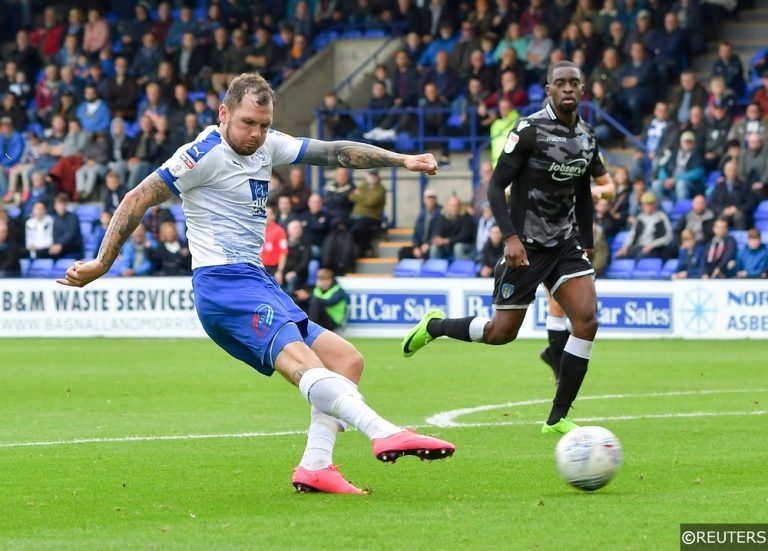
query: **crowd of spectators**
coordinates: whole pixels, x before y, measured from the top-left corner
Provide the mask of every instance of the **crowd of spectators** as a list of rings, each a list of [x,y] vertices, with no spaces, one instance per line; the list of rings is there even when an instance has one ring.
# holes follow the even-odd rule
[[[0,93],[0,198],[8,205],[0,221],[0,254],[21,257],[89,256],[94,253],[99,233],[123,196],[180,145],[193,139],[207,125],[216,124],[220,97],[233,75],[257,69],[277,86],[307,61],[323,36],[342,28],[378,28],[403,35],[393,66],[377,66],[371,95],[372,123],[364,128],[344,111],[347,106],[332,92],[323,101],[325,136],[390,141],[399,131],[413,131],[417,118],[413,112],[393,112],[392,108],[421,108],[425,134],[439,138],[426,146],[437,149],[442,165],[450,162],[447,137],[466,135],[471,129],[500,141],[520,114],[537,107],[549,63],[566,58],[578,63],[587,77],[587,99],[601,106],[593,121],[603,145],[620,138],[602,112],[618,120],[642,141],[635,165],[616,172],[623,184],[615,200],[597,204],[596,233],[609,244],[622,230],[641,240],[649,236],[647,213],[655,203],[660,218],[701,195],[717,220],[726,219],[730,231],[764,230],[754,215],[759,203],[768,197],[768,150],[765,146],[768,71],[758,87],[750,75],[766,67],[764,58],[747,70],[729,43],[721,42],[709,79],[700,83],[689,68],[693,56],[701,54],[733,7],[727,2],[688,0],[527,0],[379,0],[206,1],[188,5],[170,1],[127,3],[93,0],[77,6],[35,0],[12,2],[0,28]],[[285,233],[285,259],[272,265],[284,285],[299,290],[306,279],[305,258],[322,260],[326,239],[351,240],[358,256],[375,254],[373,243],[382,228],[385,194],[376,172],[366,173],[356,186],[345,169],[319,194],[312,195],[298,169],[283,186],[277,173],[269,195],[276,223]],[[428,222],[420,217],[413,243],[400,256],[476,259],[487,274],[487,260],[499,246],[492,219],[482,203],[492,163],[485,170],[476,196],[466,203],[453,196],[443,210],[424,194]],[[139,230],[122,274],[188,272],[182,212],[163,208]],[[683,239],[669,221],[670,239],[649,249],[647,242],[628,243],[616,249],[622,255],[675,257]],[[103,204],[104,217],[64,221],[84,201]],[[713,236],[701,234],[696,240],[706,245]],[[469,114],[477,112],[477,124],[470,124]]]

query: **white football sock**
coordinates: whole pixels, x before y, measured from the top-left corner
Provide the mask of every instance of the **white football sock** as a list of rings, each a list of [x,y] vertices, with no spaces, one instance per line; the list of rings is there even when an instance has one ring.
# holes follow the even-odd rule
[[[341,421],[322,412],[313,406],[311,409],[311,422],[307,434],[307,443],[300,465],[306,469],[311,470],[318,470],[323,469],[331,465],[333,460],[333,452],[338,432],[342,430]]]
[[[324,413],[330,415],[348,423],[363,433],[370,439],[387,437],[401,431],[402,429],[385,420],[372,409],[364,403],[363,399],[353,383],[348,379],[325,368],[313,368],[304,373],[299,383],[299,389],[311,404]]]

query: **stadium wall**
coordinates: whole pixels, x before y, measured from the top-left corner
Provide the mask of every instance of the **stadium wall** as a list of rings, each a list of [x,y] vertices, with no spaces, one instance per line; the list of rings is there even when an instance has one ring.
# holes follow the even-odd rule
[[[31,279],[0,279],[0,337],[157,337],[190,338],[205,336],[195,311],[190,278],[116,278],[100,280],[84,289],[65,288],[51,280]],[[768,339],[768,280],[669,281],[617,280],[598,280],[600,338]],[[351,299],[350,317],[345,335],[360,337],[399,337],[431,307],[444,308],[451,316],[484,315],[490,317],[492,281],[487,279],[401,279],[339,278]],[[547,307],[543,289],[531,307],[519,335],[523,338],[544,338]]]

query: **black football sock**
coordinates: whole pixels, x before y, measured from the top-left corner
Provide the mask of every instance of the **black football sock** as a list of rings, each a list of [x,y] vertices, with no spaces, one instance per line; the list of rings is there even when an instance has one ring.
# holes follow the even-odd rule
[[[470,317],[441,319],[434,319],[430,320],[427,326],[427,331],[432,337],[436,338],[442,336],[446,336],[451,338],[468,342],[472,342],[470,335],[470,325],[475,316]]]
[[[563,417],[567,416],[572,405],[577,396],[588,369],[588,365],[591,354],[592,342],[577,338],[571,335],[567,341],[560,365],[560,374],[555,397],[553,401],[553,406],[546,424],[554,425]]]

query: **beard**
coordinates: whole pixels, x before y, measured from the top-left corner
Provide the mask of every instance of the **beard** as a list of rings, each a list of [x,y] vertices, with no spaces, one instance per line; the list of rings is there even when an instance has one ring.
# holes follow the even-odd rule
[[[253,144],[252,142],[248,142],[241,144],[237,144],[232,140],[229,132],[229,128],[227,126],[226,131],[226,137],[227,141],[232,149],[239,155],[246,157],[253,155],[259,147],[259,144]]]

